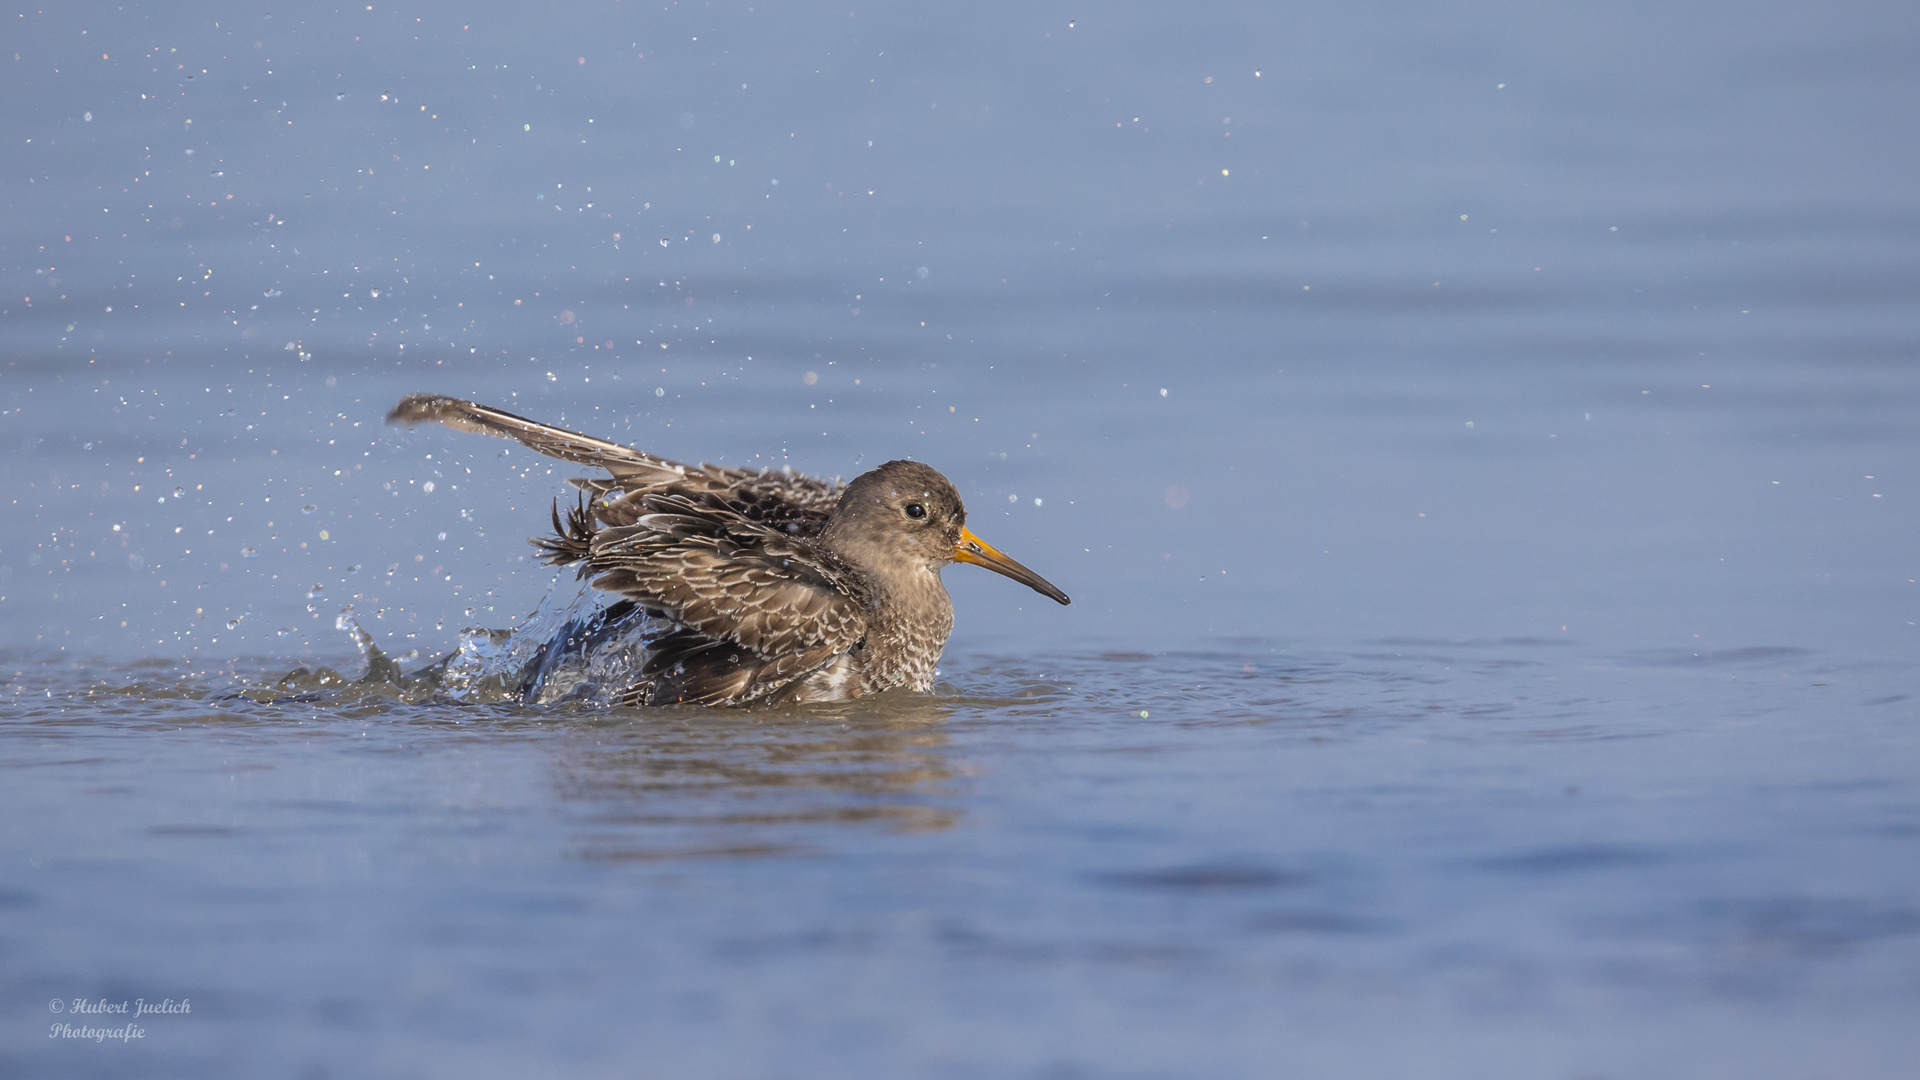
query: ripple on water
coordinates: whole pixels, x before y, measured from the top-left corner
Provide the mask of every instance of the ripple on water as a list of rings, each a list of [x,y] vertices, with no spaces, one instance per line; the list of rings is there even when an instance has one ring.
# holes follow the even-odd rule
[[[1859,705],[1898,690],[1877,670],[1833,691],[1822,655],[1772,658],[1764,687],[1740,666],[1643,665],[1581,655],[1556,642],[1327,647],[1247,643],[1171,652],[950,650],[936,693],[752,710],[614,708],[581,696],[544,704],[451,692],[430,677],[437,665],[402,665],[371,650],[289,662],[252,658],[213,668],[10,657],[1,762],[17,828],[0,853],[35,871],[0,893],[0,911],[56,942],[77,911],[116,956],[138,954],[151,929],[86,906],[106,873],[143,896],[142,915],[193,926],[217,902],[221,920],[276,935],[271,974],[215,939],[195,944],[222,967],[272,983],[292,968],[352,1011],[377,1007],[300,958],[344,955],[384,979],[395,974],[356,934],[405,938],[474,987],[506,967],[566,986],[582,971],[656,971],[734,1005],[738,985],[872,958],[916,984],[1046,987],[1087,978],[1204,996],[1195,1008],[1226,1009],[1250,986],[1276,1000],[1356,1008],[1387,995],[1514,1021],[1573,1003],[1855,1002],[1831,986],[1869,987],[1887,1010],[1912,1000],[1920,921],[1911,902],[1912,782],[1898,753],[1859,755],[1859,740],[1899,748],[1899,707]],[[469,1004],[486,1017],[516,1015],[526,998],[477,990]],[[26,950],[35,969],[61,969],[52,945]],[[1871,854],[1836,863],[1837,843]]]

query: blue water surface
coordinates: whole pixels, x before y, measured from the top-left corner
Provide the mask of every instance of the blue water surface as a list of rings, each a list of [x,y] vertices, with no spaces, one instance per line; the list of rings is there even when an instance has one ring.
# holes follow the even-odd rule
[[[6,13],[0,55],[0,713],[0,1073],[25,1076],[1903,1077],[1920,1051],[1920,483],[1920,16],[1909,5],[900,5],[618,2],[534,6],[65,4]],[[947,571],[959,618],[935,694],[747,713],[462,703],[376,680],[342,620],[412,671],[573,591],[525,547],[577,469],[480,436],[381,423],[402,394],[463,395],[673,457],[847,476],[899,456],[942,468],[969,502],[971,528],[1075,597],[1067,609],[965,565]],[[191,1008],[135,1018],[72,1007],[146,1000]]]

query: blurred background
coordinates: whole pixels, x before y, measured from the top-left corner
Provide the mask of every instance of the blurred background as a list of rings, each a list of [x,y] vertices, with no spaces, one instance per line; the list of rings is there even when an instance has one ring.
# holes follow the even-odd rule
[[[1035,611],[1016,587],[957,569],[961,637],[1112,639],[1143,647],[1215,636],[1560,636],[1615,646],[1822,642],[1912,652],[1914,375],[1920,17],[1901,5],[1385,5],[1357,11],[1251,4],[967,7],[594,3],[449,9],[357,4],[326,13],[227,5],[67,5],[16,14],[7,32],[0,264],[7,514],[0,531],[8,641],[118,657],[340,654],[332,617],[351,603],[381,640],[425,653],[448,648],[459,626],[526,613],[552,579],[524,556],[563,474],[476,436],[384,429],[382,414],[406,391],[460,394],[690,461],[773,462],[834,476],[909,455],[952,474],[985,537],[1064,584],[1076,607]]]

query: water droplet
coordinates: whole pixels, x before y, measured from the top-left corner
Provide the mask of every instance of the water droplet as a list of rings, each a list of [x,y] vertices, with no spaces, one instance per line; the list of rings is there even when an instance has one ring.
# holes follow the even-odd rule
[[[718,233],[714,233],[711,237],[713,243],[717,244],[721,242],[722,238],[722,235]]]
[[[665,247],[669,246],[671,239],[663,237],[659,241],[660,246]]]
[[[316,599],[321,597],[324,592],[324,585],[316,583],[311,588],[307,595],[309,599]]]
[[[256,559],[258,555],[257,549],[250,547],[243,547],[241,550],[242,557],[248,559]]]
[[[291,628],[283,627],[276,631],[277,636],[282,637],[288,637],[293,635],[296,631]]]
[[[183,497],[185,493],[183,487],[176,486],[173,490],[173,497],[177,499]]]
[[[240,618],[235,618],[227,621],[225,625],[227,629],[232,630],[236,629],[240,624]]]
[[[654,392],[656,397],[664,397],[664,388],[657,386]]]
[[[317,507],[312,504],[307,504],[302,506],[302,514],[311,515],[317,511]]]

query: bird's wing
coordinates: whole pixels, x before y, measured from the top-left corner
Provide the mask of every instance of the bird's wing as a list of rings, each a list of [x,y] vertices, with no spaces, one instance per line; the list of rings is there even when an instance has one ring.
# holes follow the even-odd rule
[[[845,489],[845,484],[837,480],[824,480],[796,472],[790,468],[768,469],[726,468],[713,465],[701,465],[702,471],[726,490],[728,502],[757,520],[772,516],[779,511],[813,513],[825,516],[833,511]]]
[[[446,396],[418,394],[406,397],[387,415],[387,422],[411,425],[432,421],[459,430],[513,439],[544,455],[606,469],[616,477],[646,484],[666,485],[701,471],[680,463],[641,452],[630,447],[534,421],[496,408]]]
[[[631,525],[647,512],[644,503],[648,496],[667,493],[717,497],[733,512],[752,521],[803,536],[814,536],[823,530],[845,486],[782,470],[725,469],[712,465],[702,465],[670,484],[645,484],[622,478],[569,478],[569,484],[592,495],[594,517],[606,526]]]
[[[490,406],[439,395],[412,395],[403,399],[387,417],[388,422],[410,425],[432,421],[459,430],[513,439],[544,455],[606,469],[612,478],[581,478],[571,482],[595,495],[596,515],[605,525],[630,525],[644,511],[638,501],[644,496],[668,491],[719,496],[748,518],[784,527],[799,524],[801,533],[818,533],[845,486],[785,469],[758,470],[707,465],[691,466],[642,452],[633,448],[531,420]]]
[[[829,552],[805,538],[743,517],[714,496],[696,497],[675,494],[644,497],[644,511],[633,524],[584,533],[585,522],[567,524],[574,536],[548,545],[558,561],[567,561],[585,540],[585,569],[597,588],[624,595],[674,623],[677,629],[656,642],[635,700],[742,703],[773,694],[853,648],[867,633],[869,607],[860,576]]]

